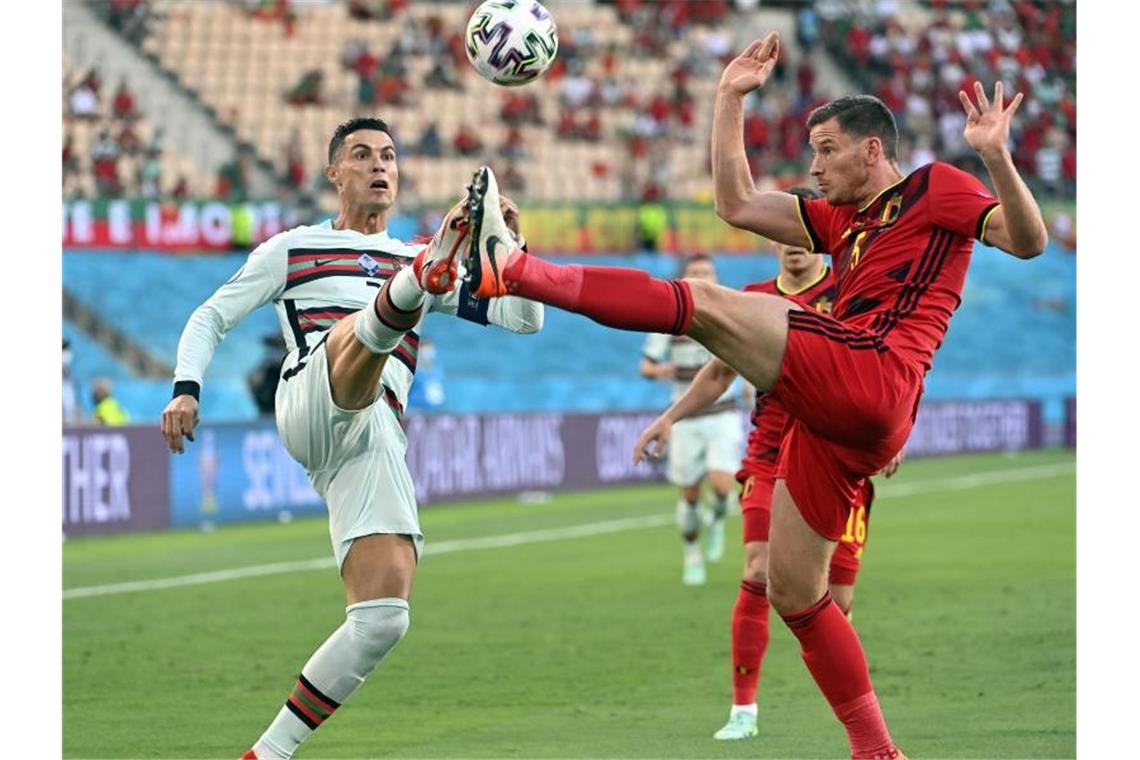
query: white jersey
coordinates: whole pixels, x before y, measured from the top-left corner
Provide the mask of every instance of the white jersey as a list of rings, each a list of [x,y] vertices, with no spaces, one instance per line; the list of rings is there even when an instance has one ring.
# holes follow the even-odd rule
[[[675,376],[672,382],[673,402],[682,397],[697,374],[712,357],[711,353],[702,345],[688,336],[679,336],[664,334],[651,334],[646,337],[643,349],[643,356],[655,363],[671,363],[675,369]],[[713,404],[697,414],[702,415],[727,411],[736,407],[734,395],[738,385],[734,382]]]
[[[227,332],[254,310],[269,302],[274,304],[289,351],[300,346],[307,352],[323,339],[325,332],[342,318],[371,304],[383,282],[411,262],[424,245],[403,243],[384,232],[365,234],[352,230],[337,230],[327,221],[317,225],[299,227],[277,234],[254,249],[238,272],[192,313],[179,342],[175,381],[190,381],[200,384],[216,348]],[[513,296],[485,300],[473,298],[464,286],[442,296],[425,295],[424,313],[442,312],[482,324],[495,324],[515,332],[534,332],[542,327],[543,305]],[[401,340],[380,376],[385,398],[402,413],[415,372],[420,324]]]

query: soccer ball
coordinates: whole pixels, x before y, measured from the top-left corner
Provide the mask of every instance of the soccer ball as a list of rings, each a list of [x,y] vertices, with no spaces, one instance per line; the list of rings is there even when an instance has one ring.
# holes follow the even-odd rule
[[[532,81],[546,72],[553,62],[558,48],[557,30],[554,19],[544,6],[535,0],[486,0],[473,13],[468,23],[466,33],[466,49],[469,60],[484,78],[496,84],[507,86],[519,86]]]

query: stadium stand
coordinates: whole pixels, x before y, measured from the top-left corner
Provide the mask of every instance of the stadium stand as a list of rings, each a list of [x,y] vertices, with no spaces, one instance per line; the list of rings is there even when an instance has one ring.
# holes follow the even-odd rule
[[[116,381],[132,377],[131,371],[115,356],[101,344],[90,337],[70,321],[65,319],[63,323],[63,337],[70,341],[73,354],[72,372],[74,376],[81,378],[89,378],[104,376]]]
[[[644,338],[639,334],[607,330],[583,317],[549,309],[542,336],[525,338],[436,315],[429,316],[423,333],[437,342],[439,364],[446,372],[447,412],[486,411],[640,409],[656,407],[668,402],[668,387],[637,378],[636,367]],[[1031,267],[979,245],[961,307],[927,381],[929,398],[1049,397],[1056,406],[1075,382],[1075,258],[1054,245]],[[173,358],[185,317],[240,265],[242,256],[178,258],[160,254],[75,253],[64,255],[64,286],[105,314],[154,353]],[[222,419],[246,419],[256,416],[243,382],[263,356],[262,337],[279,329],[273,310],[263,307],[227,336],[211,365],[203,401],[209,397]],[[774,257],[718,257],[720,280],[733,287],[775,275]],[[646,254],[633,257],[563,258],[642,268],[659,276],[674,276],[675,260]],[[162,393],[139,398],[136,416],[156,416],[169,394],[169,384],[161,381]],[[149,284],[178,276],[186,285],[154,299]],[[118,394],[134,403],[134,383],[119,383]],[[138,277],[124,280],[122,273],[128,264]],[[150,389],[150,380],[138,387]]]
[[[712,200],[706,145],[721,62],[744,45],[759,23],[784,22],[786,57],[761,95],[748,100],[744,136],[754,174],[772,187],[803,183],[808,157],[804,121],[811,108],[831,96],[865,87],[892,105],[903,129],[902,163],[908,170],[937,156],[955,159],[956,88],[976,76],[988,82],[999,75],[1033,94],[1014,144],[1018,162],[1035,187],[1071,199],[1075,166],[1075,83],[1072,46],[1073,3],[1021,2],[967,3],[828,0],[755,4],[711,2],[548,2],[560,26],[560,52],[554,68],[535,84],[521,89],[494,88],[473,73],[457,40],[472,4],[429,2],[283,2],[101,0],[90,5],[176,86],[190,92],[231,132],[235,154],[203,166],[162,150],[160,196],[170,197],[172,177],[186,175],[188,198],[232,197],[246,159],[272,163],[283,199],[306,195],[327,214],[334,200],[320,173],[332,128],[351,114],[379,113],[393,125],[401,148],[401,216],[392,222],[391,233],[406,239],[437,219],[439,204],[456,196],[478,162],[490,162],[510,192],[528,204]],[[1075,232],[1070,210],[1060,210],[1068,232],[1030,267],[979,247],[959,314],[927,382],[930,398],[1047,397],[1053,410],[1075,387]],[[661,406],[668,389],[635,376],[642,336],[605,330],[587,320],[550,309],[543,337],[523,340],[472,325],[430,316],[427,333],[436,341],[448,388],[445,411],[634,409]],[[172,363],[179,334],[189,312],[240,265],[241,255],[175,256],[155,252],[65,251],[63,284],[67,292],[162,361]],[[89,157],[104,127],[116,138],[125,120],[114,115],[114,82],[101,83],[92,116],[73,113],[93,105],[81,88],[91,72],[73,65],[64,49],[64,197],[95,197],[101,190]],[[271,309],[261,309],[226,338],[209,371],[202,411],[216,419],[245,419],[255,415],[244,378],[263,356],[262,336],[279,330]],[[169,382],[135,376],[137,369],[84,338],[79,324],[69,324],[81,383],[97,372],[117,380],[116,392],[137,420],[154,419],[169,395]],[[774,257],[718,257],[722,280],[736,286],[775,273]],[[671,276],[677,263],[670,257],[642,255],[632,258],[590,257]],[[140,159],[119,156],[119,197],[147,195],[137,179]],[[135,101],[132,128],[144,147],[154,136],[146,118],[147,104]],[[156,284],[178,283],[157,299]],[[942,74],[926,83],[928,63]]]
[[[146,104],[137,102],[127,81],[103,82],[97,67],[82,71],[73,66],[65,51],[63,64],[64,82],[62,173],[64,198],[129,197],[154,198],[209,197],[215,193],[210,174],[196,163],[174,153],[164,143],[162,134],[146,119]]]
[[[436,201],[449,198],[465,183],[471,162],[451,149],[438,156],[416,150],[422,132],[437,114],[462,114],[468,122],[479,123],[482,146],[471,153],[488,157],[502,174],[516,164],[498,151],[520,136],[528,166],[539,162],[549,171],[526,174],[525,187],[513,188],[518,196],[533,200],[612,200],[628,196],[708,197],[707,144],[694,136],[707,134],[721,59],[732,49],[726,25],[706,14],[692,19],[691,13],[665,28],[669,39],[646,38],[648,6],[621,13],[613,6],[576,3],[550,4],[563,31],[556,67],[530,90],[535,98],[528,119],[518,119],[518,94],[488,85],[470,71],[461,47],[456,55],[454,34],[463,27],[469,8],[464,4],[418,3],[397,10],[386,20],[355,18],[346,3],[296,4],[294,31],[238,4],[205,0],[183,0],[162,6],[142,47],[233,127],[239,140],[253,144],[261,157],[273,159],[283,177],[291,174],[287,147],[297,138],[296,153],[305,167],[322,166],[329,133],[349,113],[379,112],[394,126],[405,154],[403,172],[419,197]],[[460,124],[446,125],[442,145],[451,146]],[[789,100],[795,95],[789,84],[768,97]],[[330,209],[331,193],[319,186],[324,210]],[[795,135],[801,149],[805,138],[801,122]],[[403,83],[386,88],[389,78]],[[439,72],[441,56],[448,68]]]
[[[180,332],[191,312],[240,267],[244,257],[238,256],[179,258],[157,253],[128,253],[108,251],[71,252],[64,256],[63,285],[78,298],[124,328],[146,350],[170,360],[174,357]],[[221,376],[240,375],[247,370],[248,360],[257,356],[248,356],[242,340],[259,341],[262,335],[280,330],[272,308],[266,307],[257,311],[230,333],[217,351],[210,370]],[[156,298],[155,283],[178,283]]]
[[[939,155],[943,160],[972,162],[974,157],[960,137],[965,122],[956,92],[972,88],[975,81],[1005,81],[1009,92],[1024,92],[1027,98],[1014,135],[1016,164],[1043,198],[1073,197],[1076,178],[1076,140],[1075,3],[1010,1],[950,3],[934,0],[903,13],[899,3],[876,4],[869,13],[852,3],[818,3],[822,38],[833,55],[845,64],[865,90],[881,97],[893,110],[905,142],[906,164],[919,167]]]
[[[394,125],[405,153],[404,173],[420,198],[437,201],[451,197],[463,183],[470,163],[456,150],[418,152],[419,138],[436,114],[459,114],[480,125],[481,146],[468,153],[490,158],[505,175],[518,170],[517,159],[502,156],[501,146],[520,142],[528,162],[552,167],[512,189],[529,200],[608,200],[631,197],[708,198],[706,144],[693,136],[707,134],[720,63],[736,49],[730,31],[745,11],[731,12],[727,3],[550,3],[563,30],[558,64],[533,90],[530,119],[518,119],[518,95],[491,87],[471,73],[456,38],[470,8],[460,3],[394,3],[388,13],[369,18],[344,3],[295,3],[288,23],[275,23],[283,16],[220,0],[175,0],[154,13],[142,47],[209,106],[286,179],[322,164],[328,133],[349,113],[380,112]],[[860,83],[890,103],[904,128],[903,165],[920,166],[934,153],[952,158],[959,153],[957,87],[976,75],[988,80],[1000,73],[1043,102],[1026,108],[1039,121],[1027,126],[1019,159],[1027,173],[1070,184],[1075,164],[1073,78],[1061,32],[1076,16],[1072,4],[1020,2],[923,12],[920,7],[900,16],[897,3],[866,5],[834,1],[816,3],[815,21],[798,20],[798,26],[817,25],[824,43],[848,73],[868,72]],[[837,93],[820,90],[812,58],[790,50],[772,85],[753,101],[747,132],[749,145],[770,159],[756,159],[755,172],[786,186],[801,182],[806,155],[803,122],[809,109]],[[304,190],[317,193],[327,211],[333,198],[312,171]],[[1063,129],[1051,131],[1046,119],[1053,103],[1064,113]],[[441,145],[451,146],[461,125],[447,125]],[[1044,80],[1046,70],[1061,72],[1058,80]],[[906,55],[916,53],[918,65],[908,68]]]

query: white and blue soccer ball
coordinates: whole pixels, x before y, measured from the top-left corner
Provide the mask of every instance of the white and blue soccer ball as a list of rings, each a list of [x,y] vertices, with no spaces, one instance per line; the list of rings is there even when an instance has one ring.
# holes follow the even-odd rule
[[[547,71],[556,57],[558,46],[556,23],[548,10],[536,0],[486,0],[474,11],[467,25],[465,41],[468,58],[480,75],[493,83],[506,86],[518,86],[531,82]]]

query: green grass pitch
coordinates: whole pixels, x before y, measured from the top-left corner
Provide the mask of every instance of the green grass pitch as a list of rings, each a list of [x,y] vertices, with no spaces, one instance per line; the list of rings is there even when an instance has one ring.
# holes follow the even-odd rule
[[[846,756],[846,738],[801,661],[793,638],[775,617],[760,684],[761,735],[733,744],[711,740],[730,708],[729,617],[740,574],[739,517],[729,521],[729,550],[701,588],[680,585],[680,545],[671,521],[674,490],[657,485],[560,495],[544,505],[509,500],[425,508],[422,516],[429,547],[414,584],[411,631],[356,694],[299,751],[298,758],[418,757],[519,758],[589,757],[770,758]],[[912,758],[1075,757],[1075,470],[1071,452],[1050,451],[1018,456],[970,456],[908,462],[897,478],[881,483],[853,614],[892,733]],[[127,593],[65,597],[63,604],[63,747],[68,758],[236,758],[252,744],[281,706],[303,662],[343,618],[343,592],[330,562],[324,567]],[[332,556],[323,519],[223,527],[214,533],[180,532],[69,541],[63,549],[65,590]],[[471,543],[473,539],[522,533],[516,541]],[[572,526],[590,526],[595,535],[566,535]],[[450,550],[431,556],[432,543]]]

